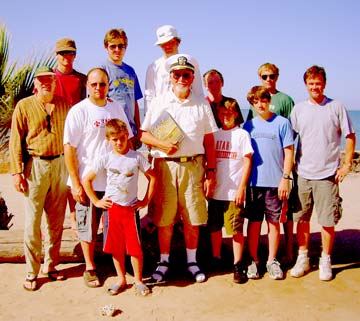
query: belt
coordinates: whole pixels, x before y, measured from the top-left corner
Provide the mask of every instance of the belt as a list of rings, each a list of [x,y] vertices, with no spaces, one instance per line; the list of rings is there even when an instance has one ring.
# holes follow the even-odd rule
[[[37,157],[41,159],[42,160],[53,160],[58,158],[64,154],[57,154],[59,155],[44,156],[35,156],[33,157]]]
[[[192,156],[176,157],[164,157],[163,159],[167,161],[171,161],[181,163],[187,162],[197,159],[195,158],[199,156],[200,155],[196,155]]]

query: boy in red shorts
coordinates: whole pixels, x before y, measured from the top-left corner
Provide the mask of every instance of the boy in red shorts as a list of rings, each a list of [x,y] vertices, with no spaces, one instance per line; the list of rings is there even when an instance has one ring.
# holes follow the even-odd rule
[[[112,119],[106,123],[106,137],[114,149],[109,153],[101,156],[97,159],[95,159],[89,172],[83,180],[83,185],[86,192],[93,204],[97,207],[106,209],[108,212],[106,216],[107,224],[105,224],[104,236],[104,252],[112,254],[114,264],[119,280],[108,289],[109,295],[116,295],[123,291],[127,288],[125,273],[125,254],[131,255],[131,263],[134,271],[135,287],[138,293],[144,296],[148,295],[150,292],[149,288],[143,283],[142,276],[143,258],[138,229],[136,222],[136,211],[146,206],[151,198],[153,194],[155,183],[155,177],[148,161],[144,158],[140,152],[129,149],[128,131],[125,123],[118,119]],[[104,197],[100,200],[92,188],[92,182],[96,177],[97,173],[105,170],[107,174],[107,184]],[[143,172],[149,182],[147,191],[142,201],[137,199],[138,181],[139,170]]]

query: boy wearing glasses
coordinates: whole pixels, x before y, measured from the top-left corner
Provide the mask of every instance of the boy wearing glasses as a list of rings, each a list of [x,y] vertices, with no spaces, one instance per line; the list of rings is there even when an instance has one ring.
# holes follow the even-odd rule
[[[130,255],[134,274],[135,282],[134,286],[138,293],[144,296],[148,295],[150,292],[149,288],[143,283],[142,278],[143,256],[140,242],[136,211],[146,206],[153,195],[155,183],[155,177],[151,166],[141,153],[130,149],[128,138],[129,134],[125,123],[118,119],[110,119],[105,126],[106,138],[112,147],[112,151],[96,158],[92,164],[89,172],[83,180],[86,193],[92,202],[96,207],[108,210],[107,220],[104,233],[105,237],[104,244],[104,252],[112,254],[114,264],[119,280],[108,289],[109,295],[116,295],[123,291],[127,288],[125,264],[125,254]],[[92,183],[98,174],[106,170],[107,181],[104,197],[99,198],[94,191]],[[138,192],[138,183],[139,171],[143,172],[149,183],[148,187],[143,200],[138,200],[137,196]]]
[[[280,239],[280,220],[283,203],[289,197],[290,187],[290,175],[293,164],[294,147],[293,132],[289,120],[270,111],[270,107],[271,95],[267,88],[260,86],[255,86],[249,92],[247,96],[249,103],[253,105],[257,113],[256,117],[246,122],[243,127],[250,134],[252,145],[254,150],[252,167],[249,185],[246,196],[246,204],[247,216],[249,220],[248,229],[248,240],[249,250],[252,261],[248,268],[247,275],[249,279],[256,279],[260,278],[259,267],[258,246],[261,227],[262,222],[265,216],[268,228],[268,257],[266,265],[270,278],[278,280],[283,278],[283,273],[279,263],[276,258],[278,248]]]
[[[137,76],[133,67],[127,64],[123,60],[128,44],[128,39],[126,33],[123,29],[111,29],[105,34],[104,41],[104,46],[109,58],[101,67],[107,71],[110,80],[108,97],[116,101],[120,101],[125,106],[124,109],[131,127],[134,137],[132,140],[134,149],[137,149],[141,147],[141,143],[139,139],[137,139],[140,126],[140,118],[138,102],[137,101],[143,97]]]

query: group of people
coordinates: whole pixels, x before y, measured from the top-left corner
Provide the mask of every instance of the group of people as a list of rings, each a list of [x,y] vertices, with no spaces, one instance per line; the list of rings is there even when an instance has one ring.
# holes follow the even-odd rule
[[[156,44],[162,48],[163,55],[149,66],[146,75],[144,105],[146,113],[141,125],[138,101],[143,97],[135,70],[123,61],[128,42],[125,30],[112,28],[104,36],[104,45],[108,59],[84,75],[72,69],[76,53],[76,42],[69,38],[60,39],[56,44],[57,68],[39,67],[34,73],[34,95],[18,102],[13,114],[10,142],[10,162],[15,188],[25,196],[25,216],[24,247],[26,266],[25,290],[34,291],[38,289],[37,279],[40,272],[53,281],[63,281],[67,277],[57,269],[65,211],[69,204],[72,225],[80,241],[85,261],[84,282],[89,288],[102,286],[95,269],[94,250],[97,232],[101,220],[104,231],[104,252],[111,253],[118,278],[107,290],[110,295],[115,295],[127,289],[125,255],[130,255],[134,274],[134,286],[138,293],[146,297],[151,291],[142,278],[143,259],[138,210],[148,205],[148,215],[157,227],[160,256],[158,265],[151,277],[151,284],[166,282],[169,270],[170,253],[174,224],[180,221],[183,226],[188,271],[195,282],[205,282],[206,276],[197,262],[199,227],[207,224],[211,235],[212,257],[211,265],[215,268],[221,265],[222,227],[233,237],[234,282],[241,283],[260,277],[258,248],[261,224],[265,217],[268,228],[268,255],[266,269],[272,279],[283,279],[283,272],[277,256],[280,238],[280,223],[284,223],[287,261],[293,262],[293,221],[297,223],[298,255],[290,276],[301,277],[310,270],[308,254],[311,215],[315,205],[322,236],[322,253],[319,265],[320,280],[332,280],[330,257],[335,236],[334,227],[341,215],[341,201],[338,185],[350,171],[355,144],[355,133],[344,105],[325,96],[326,74],[322,67],[313,66],[305,71],[304,80],[310,98],[295,105],[292,98],[276,89],[280,69],[269,63],[260,66],[258,73],[261,85],[252,87],[247,96],[251,109],[245,124],[237,100],[223,95],[224,78],[219,71],[212,69],[201,75],[197,61],[191,55],[179,53],[180,37],[172,25],[158,27]],[[176,139],[162,139],[154,129],[167,130],[167,126],[161,127],[160,119],[167,119],[182,134]],[[138,179],[140,170],[149,181],[143,200],[138,199]],[[248,246],[250,261],[244,260],[244,219],[248,219]],[[43,212],[45,216],[44,239],[44,263],[41,271],[42,230],[41,223]],[[345,161],[340,165],[340,149],[341,135],[345,137]],[[137,150],[145,143],[151,157],[151,163]],[[202,82],[208,93],[205,98]]]

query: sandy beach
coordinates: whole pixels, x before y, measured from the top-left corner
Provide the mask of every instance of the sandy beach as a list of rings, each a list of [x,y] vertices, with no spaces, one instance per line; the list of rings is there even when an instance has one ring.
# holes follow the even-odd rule
[[[245,284],[240,285],[232,282],[231,263],[231,252],[229,239],[224,239],[224,256],[229,268],[220,273],[214,274],[208,273],[207,282],[195,285],[184,272],[184,249],[178,246],[172,254],[170,281],[167,285],[153,287],[151,296],[145,297],[137,296],[131,286],[133,278],[128,274],[129,289],[115,297],[108,296],[106,289],[115,281],[115,275],[111,260],[105,256],[98,256],[98,269],[104,284],[101,288],[92,289],[85,287],[82,275],[84,267],[82,262],[64,262],[57,267],[65,272],[68,278],[65,282],[51,282],[45,277],[39,276],[40,289],[35,292],[26,292],[22,287],[25,275],[25,265],[21,263],[11,263],[5,262],[0,264],[0,286],[1,290],[0,313],[0,320],[102,320],[108,317],[100,316],[99,308],[112,303],[117,309],[114,320],[156,320],[160,321],[175,320],[317,320],[358,320],[360,312],[360,217],[358,207],[359,202],[360,174],[351,173],[341,185],[341,194],[343,198],[343,218],[336,227],[337,235],[332,258],[334,278],[330,283],[318,280],[318,257],[321,251],[319,228],[314,217],[313,221],[310,253],[313,270],[303,278],[295,279],[287,275],[285,279],[280,281],[271,280],[266,273],[261,280],[250,280]],[[0,231],[1,240],[19,239],[23,228],[23,205],[22,196],[14,191],[10,174],[0,174],[0,191],[5,199],[9,211],[15,215],[12,221],[14,225],[7,231]],[[155,232],[150,235],[144,232],[145,275],[149,275],[157,260]],[[204,270],[208,271],[206,264],[209,245],[206,232],[202,232],[202,240],[200,248],[204,253],[199,260]],[[67,219],[64,226],[67,235],[71,233]],[[262,236],[262,250],[265,254],[265,238]],[[5,245],[0,242],[0,254]],[[282,243],[279,252],[281,258],[283,251]],[[145,185],[142,180],[140,194]]]

